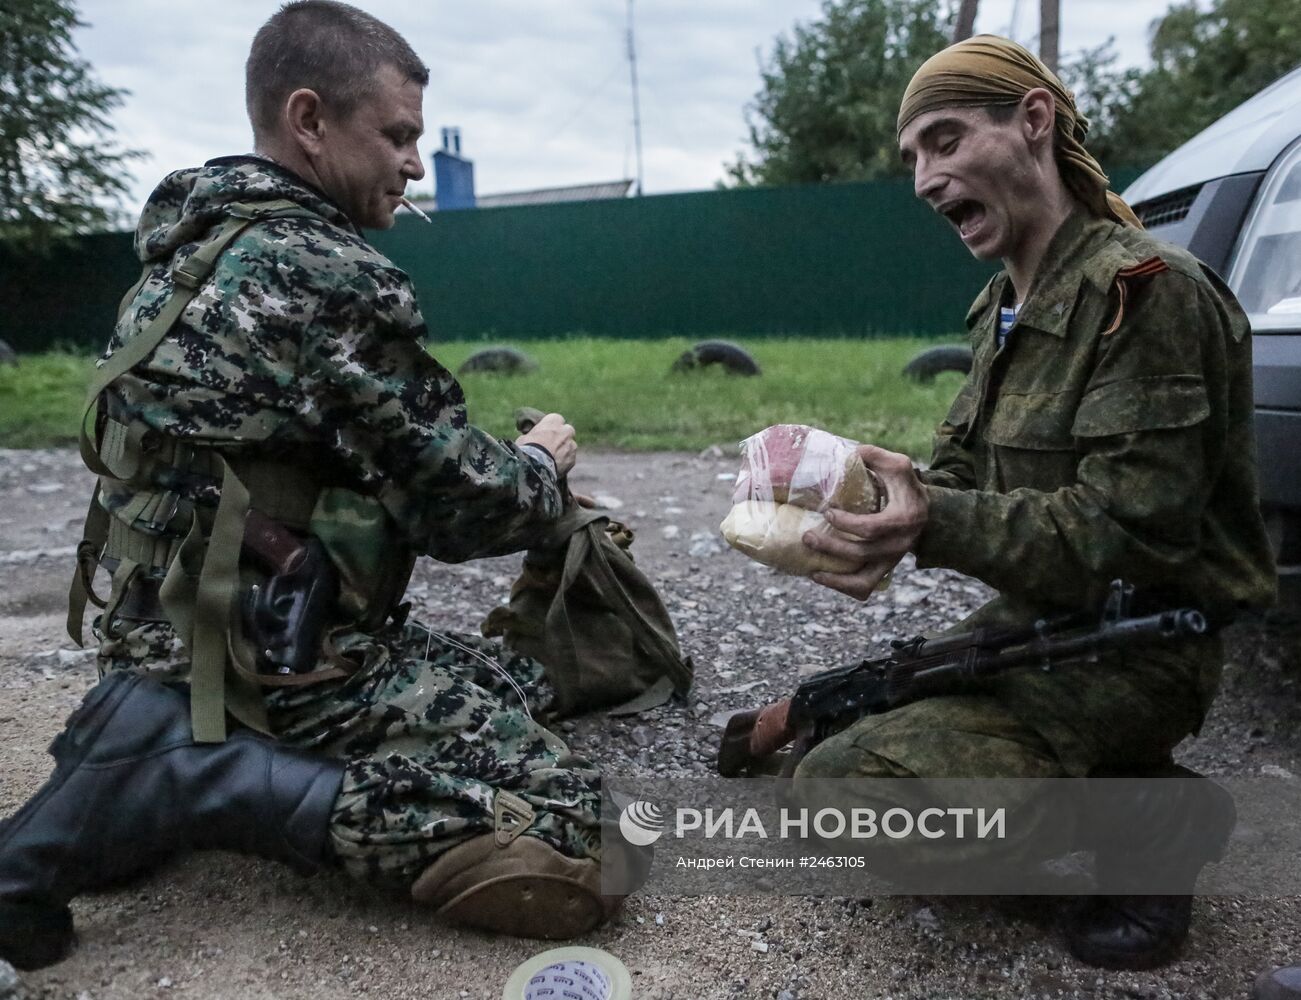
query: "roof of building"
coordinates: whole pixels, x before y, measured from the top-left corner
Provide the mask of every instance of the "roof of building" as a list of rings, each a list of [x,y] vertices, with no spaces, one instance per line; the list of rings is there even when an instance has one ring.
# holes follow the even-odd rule
[[[476,196],[476,208],[486,208],[626,198],[634,182],[630,179],[612,181]],[[438,206],[435,199],[415,199],[415,205],[427,211]]]
[[[477,207],[483,208],[581,201],[614,199],[626,197],[633,184],[631,179],[539,189],[528,191],[483,195],[476,198]]]

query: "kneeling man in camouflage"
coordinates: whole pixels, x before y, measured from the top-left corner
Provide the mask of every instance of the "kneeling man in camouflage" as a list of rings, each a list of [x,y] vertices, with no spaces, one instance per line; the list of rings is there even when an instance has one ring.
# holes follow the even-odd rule
[[[426,330],[408,277],[366,241],[359,227],[389,228],[406,184],[424,175],[417,149],[428,70],[393,28],[333,0],[299,0],[285,5],[258,31],[247,64],[247,103],[256,150],[167,175],[146,204],[135,238],[143,274],[127,297],[95,380],[94,430],[83,439],[83,456],[98,475],[71,599],[70,629],[79,642],[86,601],[104,606],[94,623],[102,678],[52,746],[57,770],[38,794],[0,828],[0,957],[26,969],[57,961],[74,942],[68,903],[76,894],[122,882],[181,849],[216,848],[253,853],[311,871],[331,865],[363,880],[397,887],[457,921],[512,934],[564,938],[598,925],[616,901],[600,893],[599,775],[534,718],[553,698],[539,664],[476,638],[439,633],[409,621],[402,600],[416,555],[452,561],[522,550],[561,514],[562,478],[575,462],[574,429],[553,413],[512,443],[470,426],[460,385],[425,351]],[[97,566],[112,574],[111,593],[95,595]]]
[[[889,505],[877,515],[831,511],[831,523],[850,538],[806,535],[805,544],[860,564],[858,572],[814,577],[827,586],[864,600],[905,552],[915,553],[918,567],[946,567],[982,579],[1000,593],[963,625],[1023,626],[1053,615],[1101,608],[1110,580],[1123,578],[1136,586],[1139,608],[1200,607],[1211,623],[1209,634],[1115,650],[1080,668],[1011,671],[948,696],[932,697],[860,721],[819,745],[803,760],[796,777],[1049,778],[1095,775],[1157,776],[1174,773],[1171,750],[1199,728],[1216,690],[1223,653],[1219,631],[1238,611],[1272,601],[1274,572],[1258,506],[1252,424],[1251,359],[1247,319],[1218,276],[1185,251],[1149,237],[1083,145],[1087,127],[1058,78],[1025,49],[1004,39],[979,35],[939,53],[922,66],[907,88],[898,117],[899,146],[920,198],[945,217],[973,256],[1003,263],[968,313],[975,364],[938,433],[929,469],[917,473],[906,456],[866,447],[860,453],[888,486]],[[1097,965],[1143,969],[1172,959],[1188,934],[1191,908],[1188,894],[1096,896],[1069,917],[1067,942],[1078,957]],[[1114,840],[1115,830],[1079,833],[1096,850],[1100,883],[1111,865],[1152,872],[1179,863],[1188,893],[1205,858],[1175,860],[1191,816],[1214,811],[1217,790],[1208,782],[1184,781],[1188,795],[1169,797],[1149,820]]]

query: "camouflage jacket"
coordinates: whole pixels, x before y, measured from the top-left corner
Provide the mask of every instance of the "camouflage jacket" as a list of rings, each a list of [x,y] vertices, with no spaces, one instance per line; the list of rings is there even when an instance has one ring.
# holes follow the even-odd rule
[[[1254,447],[1250,341],[1247,318],[1217,276],[1186,252],[1134,229],[1077,212],[1057,232],[1002,350],[995,341],[1001,305],[1011,304],[1007,273],[996,274],[972,306],[967,319],[974,350],[974,367],[938,431],[930,470],[923,474],[930,501],[930,519],[916,549],[919,566],[946,566],[984,580],[1002,592],[1005,602],[1037,611],[1099,606],[1108,581],[1123,576],[1153,603],[1192,604],[1224,620],[1239,608],[1267,604],[1274,598],[1274,570],[1258,505]]]
[[[225,219],[226,206],[291,200],[311,215],[268,220],[248,227],[219,259],[215,270],[154,353],[110,388],[118,404],[162,434],[195,443],[328,468],[340,484],[377,496],[411,547],[448,562],[524,548],[539,528],[559,515],[563,500],[552,469],[469,424],[463,392],[453,376],[425,351],[426,327],[407,276],[372,246],[327,197],[291,172],[256,156],[234,156],[173,173],[162,181],[143,209],[135,244],[147,276],[118,321],[106,357],[155,317],[171,292],[170,264]]]

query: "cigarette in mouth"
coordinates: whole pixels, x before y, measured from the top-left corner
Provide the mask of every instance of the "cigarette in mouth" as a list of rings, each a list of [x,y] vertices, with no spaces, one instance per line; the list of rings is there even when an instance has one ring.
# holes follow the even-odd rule
[[[420,209],[404,196],[400,200],[400,204],[408,210],[413,213],[427,223],[433,223],[427,214]]]

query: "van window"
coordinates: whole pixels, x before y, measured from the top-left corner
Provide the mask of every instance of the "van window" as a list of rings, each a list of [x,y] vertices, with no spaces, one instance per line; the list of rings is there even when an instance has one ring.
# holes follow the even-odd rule
[[[1253,331],[1301,329],[1301,145],[1300,141],[1285,153],[1266,181],[1254,212],[1243,233],[1229,283],[1251,319]]]

